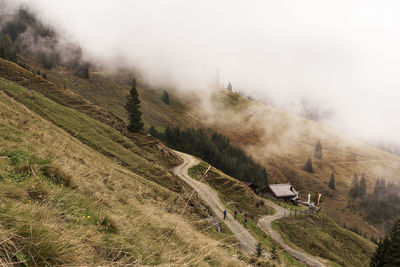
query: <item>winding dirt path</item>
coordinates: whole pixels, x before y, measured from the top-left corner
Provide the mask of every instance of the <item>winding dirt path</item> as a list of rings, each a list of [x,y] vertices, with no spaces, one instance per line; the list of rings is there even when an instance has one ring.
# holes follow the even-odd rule
[[[301,262],[309,266],[323,267],[324,265],[319,261],[307,255],[288,246],[282,239],[279,233],[275,231],[272,227],[272,222],[281,218],[289,213],[286,209],[268,200],[264,200],[267,204],[275,209],[276,213],[271,216],[265,216],[259,219],[258,226],[264,231],[270,233],[271,237],[279,243],[284,249],[286,251],[292,256]]]
[[[198,181],[194,179],[189,176],[188,171],[190,168],[199,164],[198,160],[191,156],[177,151],[174,151],[185,161],[180,165],[172,169],[173,173],[175,174],[196,190],[201,199],[206,202],[220,220],[224,222],[226,226],[230,229],[237,239],[239,241],[241,250],[251,255],[255,250],[257,242],[253,236],[237,221],[233,219],[233,215],[229,212],[222,203],[216,192],[211,187],[204,183]],[[225,220],[223,220],[223,210],[227,210],[227,216]]]
[[[257,241],[255,239],[239,222],[233,219],[233,215],[227,210],[227,218],[223,220],[223,212],[226,208],[222,203],[215,190],[206,184],[189,177],[188,170],[192,167],[198,165],[199,161],[193,157],[187,154],[181,152],[175,151],[183,160],[182,164],[172,169],[173,173],[175,174],[196,190],[201,199],[206,202],[220,220],[224,222],[226,225],[232,232],[240,243],[241,250],[251,255],[255,250]],[[265,216],[259,219],[258,226],[264,231],[270,233],[271,237],[275,240],[292,256],[308,266],[324,267],[325,265],[313,258],[288,246],[282,239],[280,235],[272,227],[272,222],[283,217],[283,216],[289,212],[285,209],[268,200],[265,200],[267,204],[275,209],[276,213],[271,216]]]

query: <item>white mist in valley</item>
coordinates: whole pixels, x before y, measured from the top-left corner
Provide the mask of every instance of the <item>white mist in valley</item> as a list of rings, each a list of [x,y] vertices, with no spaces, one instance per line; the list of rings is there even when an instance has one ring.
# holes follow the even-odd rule
[[[147,79],[158,85],[170,85],[189,90],[204,90],[210,79],[218,69],[221,81],[226,85],[231,80],[234,89],[261,101],[271,102],[276,106],[301,114],[309,107],[328,115],[320,118],[326,124],[353,136],[373,142],[378,141],[400,143],[399,103],[400,95],[400,1],[358,1],[284,0],[242,1],[222,0],[218,1],[162,0],[131,1],[125,0],[114,1],[98,0],[79,1],[75,0],[20,0],[11,2],[29,6],[41,19],[55,27],[68,38],[79,43],[90,58],[120,66],[133,66],[145,74]]]

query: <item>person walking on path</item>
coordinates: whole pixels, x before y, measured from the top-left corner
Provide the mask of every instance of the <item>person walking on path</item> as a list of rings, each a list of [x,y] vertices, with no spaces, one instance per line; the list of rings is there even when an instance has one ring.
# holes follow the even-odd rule
[[[244,216],[244,226],[246,229],[248,218],[247,217],[247,213],[245,213]]]
[[[225,209],[223,212],[224,216],[223,218],[225,221],[227,212]]]
[[[237,211],[235,209],[234,214],[234,218],[236,221],[237,215]]]

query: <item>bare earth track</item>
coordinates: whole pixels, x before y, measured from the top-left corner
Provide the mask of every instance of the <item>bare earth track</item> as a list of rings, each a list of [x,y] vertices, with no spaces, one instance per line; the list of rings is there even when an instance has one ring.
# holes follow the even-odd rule
[[[240,243],[240,246],[243,251],[251,255],[254,251],[257,243],[255,239],[238,221],[234,220],[232,214],[231,215],[227,209],[227,219],[223,220],[223,211],[226,210],[225,206],[222,203],[216,192],[212,188],[206,184],[198,181],[192,178],[188,175],[188,171],[190,168],[199,164],[198,160],[191,156],[180,152],[174,151],[180,156],[181,156],[184,162],[178,166],[173,169],[174,174],[175,174],[187,183],[193,188],[194,188],[202,200],[206,202],[220,220],[224,222],[226,225],[232,232]]]
[[[276,204],[271,201],[266,200],[267,204],[275,209],[276,213],[271,216],[265,216],[259,219],[258,225],[264,232],[268,232],[274,240],[281,244],[285,251],[286,251],[292,256],[301,262],[308,266],[312,266],[321,267],[326,265],[313,258],[307,255],[288,246],[282,239],[279,233],[276,232],[272,227],[272,222],[281,218],[285,216],[285,212],[288,213],[288,211],[280,206]]]
[[[234,220],[232,215],[227,210],[227,218],[223,220],[223,211],[227,209],[222,203],[216,192],[208,185],[194,179],[189,176],[188,171],[191,167],[198,165],[199,161],[193,157],[187,154],[181,152],[175,151],[183,160],[183,163],[172,169],[173,173],[190,185],[198,194],[202,200],[206,202],[220,220],[224,222],[226,225],[232,232],[240,243],[241,250],[249,254],[253,253],[255,249],[257,241],[255,239],[238,221]],[[264,216],[259,220],[258,225],[263,231],[270,233],[272,238],[282,245],[283,248],[291,255],[308,266],[315,266],[320,267],[325,265],[313,258],[288,246],[282,239],[278,233],[272,228],[272,222],[283,217],[286,211],[285,209],[270,201],[267,201],[269,205],[273,207],[277,212],[272,216]]]

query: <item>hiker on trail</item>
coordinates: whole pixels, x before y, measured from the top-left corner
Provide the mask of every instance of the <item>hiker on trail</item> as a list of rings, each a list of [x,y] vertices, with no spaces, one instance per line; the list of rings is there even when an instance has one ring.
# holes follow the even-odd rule
[[[223,211],[224,217],[223,219],[225,220],[226,218],[227,211],[225,210]]]
[[[235,209],[234,214],[234,219],[236,220],[237,215],[237,211]]]
[[[246,229],[247,222],[248,218],[247,220],[247,215],[245,212],[244,217],[244,226]]]

